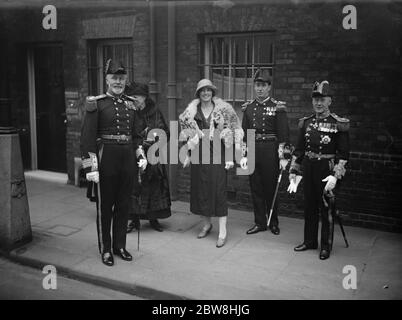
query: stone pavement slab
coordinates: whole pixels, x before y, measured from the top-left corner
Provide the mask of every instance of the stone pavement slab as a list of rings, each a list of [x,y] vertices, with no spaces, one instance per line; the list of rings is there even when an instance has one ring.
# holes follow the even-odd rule
[[[112,299],[127,300],[140,300],[140,298],[133,295],[124,293],[104,287],[94,286],[94,285],[60,276],[57,277],[57,290],[45,290],[42,283],[44,275],[41,270],[35,269],[15,263],[0,257],[0,273],[3,277],[0,278],[0,300],[94,300],[108,300]],[[32,313],[32,307],[27,311]]]
[[[68,276],[152,299],[265,299],[402,299],[402,235],[352,227],[344,227],[351,247],[345,248],[339,226],[335,226],[335,237],[333,251],[329,260],[323,261],[318,259],[318,249],[299,253],[293,252],[293,247],[301,242],[303,235],[303,220],[280,216],[281,235],[275,236],[269,231],[247,236],[245,231],[253,225],[253,212],[229,209],[228,224],[228,241],[223,248],[215,248],[218,232],[217,219],[213,219],[213,229],[205,239],[196,239],[201,226],[200,218],[190,213],[188,203],[176,201],[172,205],[172,217],[160,221],[165,231],[161,233],[152,230],[147,221],[143,221],[140,236],[140,251],[137,250],[137,233],[133,232],[127,235],[127,248],[134,256],[134,262],[126,262],[116,257],[114,267],[110,268],[101,263],[97,245],[95,218],[95,205],[85,199],[86,191],[73,186],[27,178],[28,196],[34,241],[10,253],[10,258],[39,266],[53,264]],[[357,289],[344,290],[342,283],[345,276],[342,269],[347,265],[355,266],[357,273]]]

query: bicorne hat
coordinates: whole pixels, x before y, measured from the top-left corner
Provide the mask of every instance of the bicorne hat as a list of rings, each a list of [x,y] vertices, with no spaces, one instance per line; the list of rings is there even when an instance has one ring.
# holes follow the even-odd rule
[[[329,86],[329,82],[325,80],[321,82],[317,81],[313,84],[313,85],[311,97],[332,97],[332,93]]]
[[[108,59],[106,63],[105,70],[105,74],[127,74],[126,70],[122,63],[120,62],[115,61],[111,59]]]

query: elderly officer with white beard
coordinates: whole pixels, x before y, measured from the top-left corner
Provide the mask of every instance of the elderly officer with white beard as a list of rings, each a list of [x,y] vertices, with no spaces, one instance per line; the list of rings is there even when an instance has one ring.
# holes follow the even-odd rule
[[[134,126],[134,119],[135,115],[133,102],[123,93],[127,79],[127,74],[125,68],[109,59],[106,65],[106,75],[107,93],[94,97],[87,97],[84,120],[81,135],[81,153],[83,161],[83,166],[87,173],[86,176],[91,185],[99,183],[100,191],[97,198],[100,204],[100,212],[97,217],[97,225],[99,249],[102,256],[102,262],[108,266],[114,266],[114,261],[112,252],[127,261],[132,261],[132,256],[126,249],[126,229],[130,204],[130,197],[133,185],[134,173],[134,167],[137,157],[139,166],[145,169],[147,162],[140,146],[136,145],[139,138]],[[113,240],[110,233],[113,220]]]

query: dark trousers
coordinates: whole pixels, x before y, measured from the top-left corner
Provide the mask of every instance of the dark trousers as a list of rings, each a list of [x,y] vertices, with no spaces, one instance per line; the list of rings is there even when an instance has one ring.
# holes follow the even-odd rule
[[[253,174],[249,178],[254,210],[255,224],[263,227],[267,226],[267,221],[271,206],[277,182],[279,171],[278,144],[276,141],[268,141],[264,142],[256,142],[255,147],[255,169]],[[278,201],[275,201],[274,208],[270,223],[270,227],[274,225],[278,226],[278,214],[277,216]]]
[[[98,223],[98,234],[102,246],[101,251],[106,252],[111,251],[112,246],[111,229],[112,221],[113,223],[113,249],[125,248],[126,244],[126,234],[128,215],[130,207],[130,196],[132,191],[135,162],[135,156],[132,144],[104,144],[100,164],[100,204],[101,212]]]
[[[304,230],[304,243],[313,246],[317,246],[318,240],[319,214],[321,217],[321,249],[325,249],[329,250],[330,225],[329,220],[329,211],[327,207],[325,207],[323,200],[323,192],[326,182],[322,182],[322,180],[331,174],[330,167],[330,161],[327,159],[317,160],[315,159],[311,160],[307,158],[303,161],[304,199],[304,215],[305,219]]]

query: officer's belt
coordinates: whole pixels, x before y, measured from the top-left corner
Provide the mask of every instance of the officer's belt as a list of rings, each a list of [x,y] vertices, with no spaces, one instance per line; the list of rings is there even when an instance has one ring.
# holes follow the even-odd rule
[[[309,151],[307,152],[305,152],[305,156],[306,156],[310,159],[318,159],[316,160],[325,159],[331,159],[335,158],[335,154],[319,154]]]
[[[258,142],[272,141],[276,141],[277,140],[277,136],[274,134],[266,134],[256,133],[255,136],[255,140]]]
[[[132,139],[132,137],[131,136],[123,135],[102,135],[100,136],[105,143],[111,143],[126,144],[131,143]]]

